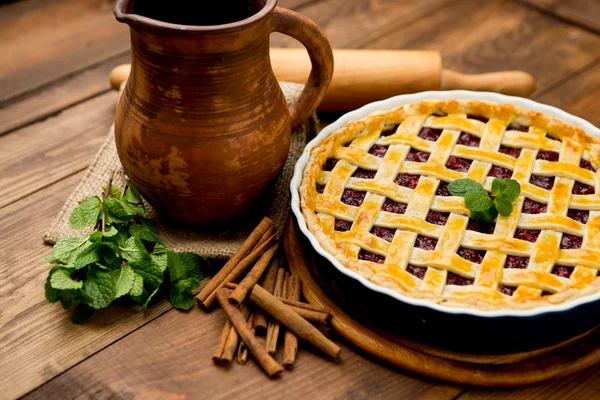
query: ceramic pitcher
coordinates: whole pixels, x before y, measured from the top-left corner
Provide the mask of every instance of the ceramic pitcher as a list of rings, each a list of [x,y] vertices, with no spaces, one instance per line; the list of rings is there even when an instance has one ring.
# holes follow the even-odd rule
[[[132,54],[131,73],[117,108],[115,124],[116,145],[120,159],[129,177],[148,201],[160,212],[188,224],[200,224],[230,219],[246,210],[281,170],[288,155],[291,130],[303,123],[316,108],[329,84],[333,70],[333,57],[329,43],[314,23],[304,16],[276,6],[276,0],[191,1],[187,0],[118,0],[115,10],[116,19],[130,25]],[[312,70],[301,96],[289,108],[271,68],[269,56],[269,36],[275,31],[290,35],[300,41],[308,50],[312,63]]]

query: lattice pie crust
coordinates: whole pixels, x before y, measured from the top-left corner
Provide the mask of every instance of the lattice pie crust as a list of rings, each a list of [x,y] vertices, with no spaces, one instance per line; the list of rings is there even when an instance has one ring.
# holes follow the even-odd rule
[[[600,290],[600,189],[600,142],[580,129],[541,114],[511,105],[465,101],[432,101],[401,106],[388,112],[378,112],[345,125],[312,149],[300,189],[301,207],[309,228],[323,247],[345,266],[377,284],[409,296],[457,306],[467,306],[482,309],[527,309],[549,304],[556,304]],[[470,219],[462,197],[451,196],[447,190],[447,183],[465,176],[478,181],[489,191],[494,177],[511,177],[521,184],[521,192],[509,217],[499,216],[493,225],[485,225]]]

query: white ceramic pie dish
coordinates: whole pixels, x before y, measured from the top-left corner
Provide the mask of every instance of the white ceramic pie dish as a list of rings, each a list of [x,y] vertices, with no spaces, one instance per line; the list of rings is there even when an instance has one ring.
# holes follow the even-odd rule
[[[331,134],[349,122],[361,119],[374,112],[389,110],[401,105],[430,100],[459,100],[488,101],[498,103],[511,104],[542,113],[567,123],[580,127],[588,134],[600,138],[600,130],[590,123],[554,107],[546,105],[527,99],[486,92],[456,91],[432,91],[398,96],[385,100],[368,104],[357,110],[347,113],[321,131],[306,147],[295,167],[294,174],[290,186],[292,196],[291,205],[292,210],[297,220],[300,231],[304,234],[317,253],[331,263],[336,270],[347,277],[357,281],[367,289],[388,296],[405,304],[449,314],[489,318],[500,317],[529,317],[549,313],[560,313],[590,303],[594,303],[600,300],[600,292],[589,296],[577,298],[571,301],[556,305],[541,306],[536,308],[523,310],[514,309],[482,310],[470,307],[449,306],[432,302],[428,300],[417,299],[378,285],[370,281],[359,274],[345,267],[331,254],[324,249],[313,234],[308,228],[304,217],[301,211],[299,191],[302,182],[304,169],[309,159],[311,149]]]

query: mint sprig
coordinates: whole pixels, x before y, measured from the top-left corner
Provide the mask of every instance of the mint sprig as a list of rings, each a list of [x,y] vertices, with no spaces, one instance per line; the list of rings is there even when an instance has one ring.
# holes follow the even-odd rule
[[[492,183],[491,198],[480,183],[468,178],[463,178],[451,182],[448,186],[448,190],[452,195],[464,197],[465,201],[465,206],[470,210],[472,218],[477,221],[490,223],[499,215],[508,216],[512,213],[512,204],[518,197],[520,193],[520,184],[516,181],[512,179],[507,179],[495,178]]]
[[[190,309],[194,302],[193,292],[207,273],[210,266],[204,258],[194,253],[176,253],[165,246],[156,234],[156,226],[146,218],[146,212],[139,192],[129,180],[123,190],[112,184],[112,177],[103,189],[103,196],[92,196],[80,203],[73,211],[69,220],[72,227],[81,228],[94,225],[94,231],[88,236],[59,239],[46,260],[53,265],[45,285],[46,297],[50,302],[61,302],[65,309],[73,308],[72,323],[83,323],[93,316],[95,311],[107,307],[116,300],[123,298],[136,303],[145,308],[154,303],[165,294],[175,308]]]

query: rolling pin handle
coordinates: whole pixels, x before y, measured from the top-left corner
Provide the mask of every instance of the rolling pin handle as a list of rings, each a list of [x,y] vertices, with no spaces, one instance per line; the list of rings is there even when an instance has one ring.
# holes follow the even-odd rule
[[[467,90],[496,92],[508,95],[527,97],[531,95],[535,90],[535,80],[531,75],[522,71],[507,71],[478,74],[464,74],[445,69],[442,71],[441,90],[447,90],[462,89]]]
[[[110,84],[113,89],[119,91],[122,83],[126,81],[130,73],[131,68],[131,64],[121,64],[111,70],[109,77]]]

